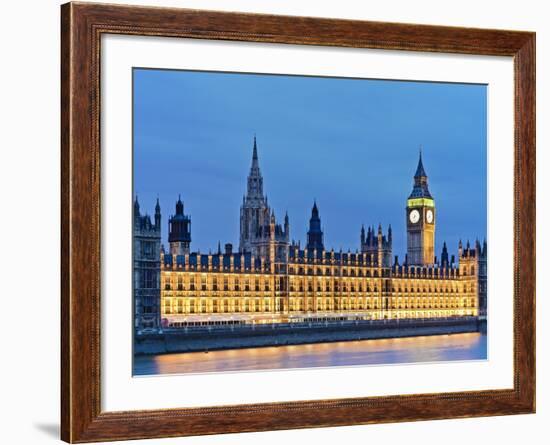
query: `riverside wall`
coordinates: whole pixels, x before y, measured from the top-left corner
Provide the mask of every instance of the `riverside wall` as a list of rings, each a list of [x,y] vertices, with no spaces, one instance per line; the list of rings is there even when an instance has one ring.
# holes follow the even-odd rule
[[[155,333],[136,335],[134,343],[134,353],[138,355],[203,351],[214,350],[301,344],[391,338],[437,335],[444,335],[473,332],[485,332],[487,323],[472,317],[458,319],[413,320],[350,321],[323,323],[302,323],[236,326],[232,328],[224,327],[183,328],[167,330],[162,333]]]

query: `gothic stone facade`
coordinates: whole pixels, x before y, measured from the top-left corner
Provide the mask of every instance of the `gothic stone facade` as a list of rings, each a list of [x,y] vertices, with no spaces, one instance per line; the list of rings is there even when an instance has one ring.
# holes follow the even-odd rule
[[[190,217],[183,215],[183,205],[179,199],[176,208],[176,217],[187,222],[178,228],[171,222],[169,226],[170,254],[160,250],[160,317],[164,328],[176,328],[195,325],[290,322],[313,320],[437,318],[486,315],[487,246],[476,241],[474,247],[459,245],[458,258],[449,256],[445,242],[439,260],[434,256],[435,236],[435,202],[428,189],[428,179],[420,157],[414,180],[413,190],[408,199],[405,211],[407,222],[407,255],[402,263],[392,256],[392,230],[390,226],[385,234],[381,226],[361,228],[359,249],[354,253],[325,249],[318,205],[313,204],[305,248],[290,240],[290,226],[287,214],[282,225],[277,223],[274,210],[270,208],[263,190],[263,179],[260,172],[256,139],[254,139],[252,164],[247,181],[247,191],[241,207],[239,248],[235,252],[231,244],[226,244],[223,253],[219,245],[216,253],[202,254],[191,250]]]
[[[160,284],[161,227],[161,213],[158,199],[155,209],[154,224],[149,215],[141,215],[137,196],[134,203],[133,250],[133,281],[134,303],[134,325],[137,332],[157,331],[160,327],[160,303],[161,297]]]

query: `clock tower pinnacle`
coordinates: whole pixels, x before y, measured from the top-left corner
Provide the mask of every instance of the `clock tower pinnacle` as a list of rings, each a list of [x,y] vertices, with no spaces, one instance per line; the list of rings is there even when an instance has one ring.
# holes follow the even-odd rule
[[[424,169],[422,158],[422,152],[420,151],[418,164],[416,172],[414,176],[414,184],[413,189],[407,200],[406,213],[407,235],[407,257],[409,265],[427,265],[434,264],[435,232],[435,203],[428,188],[428,178]]]

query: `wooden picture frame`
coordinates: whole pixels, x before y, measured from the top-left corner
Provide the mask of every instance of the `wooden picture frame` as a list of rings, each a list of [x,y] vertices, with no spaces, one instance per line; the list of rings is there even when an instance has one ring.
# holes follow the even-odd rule
[[[527,413],[535,412],[535,33],[283,16],[83,3],[69,3],[61,6],[61,203],[61,271],[61,438],[69,443],[302,428]],[[102,412],[100,401],[100,281],[100,75],[101,35],[118,34],[258,42],[506,56],[513,56],[515,75],[514,269],[514,389],[323,400],[126,412]]]

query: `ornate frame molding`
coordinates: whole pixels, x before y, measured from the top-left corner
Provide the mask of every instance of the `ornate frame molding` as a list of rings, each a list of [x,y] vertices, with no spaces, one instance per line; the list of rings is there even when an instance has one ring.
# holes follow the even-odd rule
[[[68,3],[61,6],[61,203],[61,331],[61,436],[67,443],[255,431],[527,413],[535,412],[535,33],[314,18],[83,3]],[[100,406],[100,180],[100,73],[101,35],[105,33],[311,45],[508,56],[513,56],[515,69],[514,312],[514,389],[506,390],[427,394],[242,405],[219,407],[120,412],[102,412]]]

